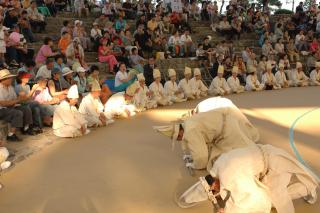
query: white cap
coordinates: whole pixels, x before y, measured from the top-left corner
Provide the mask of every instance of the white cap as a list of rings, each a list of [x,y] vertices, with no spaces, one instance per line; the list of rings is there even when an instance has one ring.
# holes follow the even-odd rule
[[[315,65],[315,67],[320,68],[320,62],[316,62]]]
[[[173,69],[168,69],[168,73],[169,77],[177,76],[176,75],[176,71]]]
[[[137,73],[137,77],[138,81],[145,81],[145,77],[144,77],[143,73],[139,73],[138,75]]]
[[[302,68],[302,66],[301,62],[297,62],[296,65],[297,70],[298,68]]]
[[[73,73],[73,72],[69,67],[65,67],[64,69],[63,67],[62,74],[64,76],[65,76],[71,73]]]
[[[233,66],[232,71],[232,73],[238,73],[238,66]]]
[[[67,95],[67,98],[72,99],[78,99],[79,97],[78,89],[77,85],[74,85],[70,87]]]
[[[91,92],[100,91],[101,91],[101,88],[98,82],[99,81],[93,81],[91,87]]]
[[[154,69],[153,72],[153,76],[154,80],[156,78],[161,78],[161,73],[159,69]]]
[[[138,82],[136,80],[135,82],[131,84],[131,85],[127,87],[126,92],[127,95],[133,97],[135,94],[137,90],[137,88],[138,90],[140,86]]]
[[[77,69],[77,72],[86,72],[86,71],[83,67],[79,66]]]
[[[201,70],[198,68],[194,68],[194,76],[202,75],[201,74]]]
[[[185,75],[190,74],[192,74],[192,71],[190,67],[185,67],[184,75],[185,73]]]
[[[273,68],[271,63],[267,63],[267,70],[272,70],[272,68]]]
[[[255,73],[256,71],[256,67],[252,66],[249,66],[248,71],[248,73]]]
[[[219,65],[217,73],[219,74],[223,74],[224,72],[224,66]]]

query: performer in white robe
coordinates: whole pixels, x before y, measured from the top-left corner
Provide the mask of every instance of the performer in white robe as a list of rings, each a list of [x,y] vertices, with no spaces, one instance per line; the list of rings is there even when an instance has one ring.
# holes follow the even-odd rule
[[[195,169],[202,169],[207,168],[211,169],[213,163],[217,158],[221,154],[235,148],[244,147],[259,141],[259,133],[255,127],[251,124],[239,110],[236,110],[232,107],[222,107],[224,108],[219,108],[205,112],[199,113],[185,119],[182,123],[164,127],[155,127],[156,130],[169,136],[174,140],[181,141],[184,151],[188,150],[194,162],[185,166],[189,167],[190,166]]]
[[[270,63],[267,63],[267,67],[266,71],[263,75],[262,78],[262,82],[265,86],[265,89],[268,90],[276,90],[281,89],[281,86],[278,84],[274,75],[272,72],[273,67],[272,66]]]
[[[161,79],[161,75],[160,70],[156,69],[153,70],[153,74],[154,82],[149,86],[149,90],[152,91],[153,95],[152,96],[152,100],[156,101],[158,105],[163,106],[170,105],[174,104],[171,102],[169,97],[165,96],[164,91],[163,84],[162,86]]]
[[[93,82],[91,86],[91,92],[83,98],[81,102],[79,107],[79,111],[84,117],[88,123],[88,127],[95,127],[104,126],[106,125],[115,122],[111,119],[108,119],[104,113],[104,107],[100,100],[101,88],[98,82]]]
[[[238,74],[238,67],[236,66],[234,66],[232,70],[232,76],[231,76],[227,79],[227,83],[231,90],[231,92],[236,93],[240,93],[244,92],[244,86],[241,85],[238,76],[237,78]]]
[[[316,62],[316,67],[310,74],[310,85],[315,86],[319,86],[320,84],[320,62]]]
[[[195,98],[200,99],[198,98],[205,97],[208,95],[208,89],[204,84],[202,81],[201,76],[201,72],[199,68],[195,68],[194,71],[194,77],[190,80],[192,91],[192,92],[195,96]]]
[[[157,103],[156,100],[151,100],[153,92],[149,90],[145,83],[145,78],[142,72],[137,75],[138,82],[140,87],[139,92],[135,94],[134,99],[133,101],[135,106],[142,111],[143,111],[146,109],[150,109],[155,108],[157,107]]]
[[[181,207],[193,206],[197,203],[208,199],[214,203],[218,212],[231,213],[253,213],[257,212],[266,213],[270,212],[273,205],[278,213],[294,213],[294,208],[292,200],[302,198],[311,204],[315,203],[317,199],[317,189],[319,186],[319,180],[316,175],[290,155],[281,149],[268,145],[262,145],[258,144],[243,148],[235,149],[227,153],[221,155],[216,161],[209,173],[205,178],[201,177],[199,182],[198,182],[190,188],[179,198],[178,203]]]
[[[62,101],[54,111],[53,122],[53,132],[56,136],[61,137],[76,137],[81,136],[90,132],[87,128],[87,122],[83,115],[79,112],[75,106],[77,104],[79,96],[78,90],[76,85],[70,86],[67,96],[67,100]]]
[[[260,91],[264,89],[264,84],[262,84],[258,81],[256,72],[256,68],[254,66],[250,66],[248,70],[248,75],[246,79],[246,84],[245,89],[248,91]]]
[[[308,86],[309,84],[309,79],[305,74],[303,70],[302,64],[299,62],[297,62],[296,65],[296,69],[292,70],[291,73],[291,78],[293,86],[300,87]]]
[[[231,90],[226,81],[224,77],[223,78],[224,71],[224,67],[220,65],[218,68],[217,76],[213,79],[209,88],[209,94],[212,95],[220,95],[222,96],[227,95],[231,93]]]
[[[279,63],[279,68],[275,75],[276,80],[278,85],[279,85],[283,88],[286,88],[292,86],[292,82],[289,80],[287,80],[286,74],[284,69],[285,67],[283,63]]]
[[[184,94],[182,89],[177,86],[176,79],[176,73],[174,69],[168,69],[168,75],[170,79],[170,80],[165,83],[164,88],[164,92],[165,96],[169,97],[170,101],[175,103],[179,102],[183,102],[187,100],[184,98]]]
[[[188,99],[188,100],[192,100],[195,99],[195,95],[192,90],[191,81],[190,81],[192,76],[192,72],[191,68],[187,67],[185,67],[185,69],[184,74],[185,78],[179,81],[178,88],[182,90],[184,94],[184,97]]]
[[[139,86],[138,82],[133,82],[128,88],[127,86],[126,92],[119,92],[111,96],[108,100],[105,105],[105,115],[108,117],[116,117],[125,118],[136,115],[137,111],[138,113],[139,111],[133,103],[133,98],[135,94],[139,92]]]

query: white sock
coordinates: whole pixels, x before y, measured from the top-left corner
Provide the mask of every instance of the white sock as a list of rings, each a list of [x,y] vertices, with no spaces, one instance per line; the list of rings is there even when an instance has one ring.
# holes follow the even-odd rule
[[[28,130],[29,129],[29,125],[27,125],[24,127],[24,131]]]
[[[10,132],[9,131],[8,136],[11,136],[15,134],[12,132]]]

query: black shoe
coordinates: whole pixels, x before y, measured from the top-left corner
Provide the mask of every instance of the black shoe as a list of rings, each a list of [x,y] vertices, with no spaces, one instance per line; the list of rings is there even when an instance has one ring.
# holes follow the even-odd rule
[[[36,133],[33,129],[29,128],[26,130],[22,130],[22,134],[27,135],[32,135],[30,136],[36,135]]]
[[[40,134],[44,132],[43,131],[40,127],[33,127],[32,129],[36,134]]]
[[[18,138],[16,134],[14,134],[10,136],[7,136],[7,141],[10,142],[18,142],[23,141],[19,138]]]

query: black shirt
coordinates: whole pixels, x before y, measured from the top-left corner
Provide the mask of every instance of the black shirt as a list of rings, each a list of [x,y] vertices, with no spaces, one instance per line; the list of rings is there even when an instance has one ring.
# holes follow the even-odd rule
[[[11,16],[7,13],[5,16],[3,23],[3,25],[11,29],[14,28],[12,27],[18,23],[18,17],[16,16],[11,17],[13,16]]]

